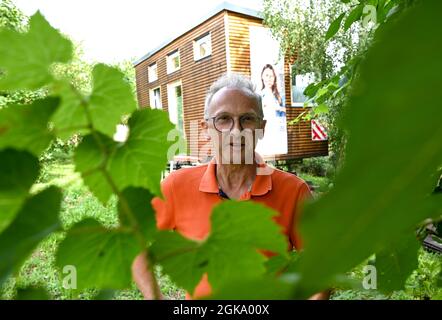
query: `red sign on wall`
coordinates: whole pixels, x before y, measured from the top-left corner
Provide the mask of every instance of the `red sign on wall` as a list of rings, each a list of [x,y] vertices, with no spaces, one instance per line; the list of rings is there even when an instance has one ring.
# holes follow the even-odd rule
[[[311,129],[312,141],[323,141],[328,140],[328,135],[326,129],[320,124],[318,120],[311,120]]]

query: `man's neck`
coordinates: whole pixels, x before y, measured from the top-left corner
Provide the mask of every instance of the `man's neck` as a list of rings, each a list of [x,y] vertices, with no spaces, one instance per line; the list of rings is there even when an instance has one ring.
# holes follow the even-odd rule
[[[246,191],[250,189],[256,176],[256,170],[257,166],[255,162],[254,164],[217,164],[216,169],[216,176],[218,183],[222,190],[232,198],[238,198]]]

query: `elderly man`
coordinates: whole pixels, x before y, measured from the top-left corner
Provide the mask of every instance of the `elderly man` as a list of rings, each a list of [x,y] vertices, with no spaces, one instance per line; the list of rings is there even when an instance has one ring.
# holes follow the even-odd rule
[[[279,212],[276,220],[283,228],[291,248],[300,248],[300,240],[296,231],[297,219],[299,215],[299,206],[303,199],[310,196],[310,189],[304,181],[294,175],[268,167],[258,154],[254,152],[258,139],[262,137],[266,122],[263,118],[263,113],[260,95],[255,92],[253,84],[243,76],[233,74],[222,77],[212,85],[207,95],[205,106],[205,118],[200,124],[204,134],[213,145],[214,157],[208,164],[179,170],[172,173],[161,183],[165,200],[154,198],[152,202],[156,212],[158,229],[174,229],[189,238],[200,240],[205,238],[210,231],[210,215],[213,207],[224,199],[249,200],[261,203]],[[134,279],[146,298],[152,298],[152,279],[148,279],[144,259],[138,257],[133,264]],[[206,275],[201,280],[192,296],[186,293],[186,298],[199,298],[210,294],[211,288]],[[316,298],[322,298],[326,296],[318,294]]]

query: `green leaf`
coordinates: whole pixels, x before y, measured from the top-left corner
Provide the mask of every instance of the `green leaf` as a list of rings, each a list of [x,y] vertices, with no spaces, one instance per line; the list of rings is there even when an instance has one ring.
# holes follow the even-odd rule
[[[266,271],[263,265],[267,258],[251,248],[269,250],[276,253],[286,254],[288,245],[279,226],[270,219],[275,215],[274,211],[260,205],[243,202],[227,202],[214,208],[212,215],[212,231],[211,235],[207,240],[206,253],[210,258],[208,269],[209,280],[214,287],[218,287],[232,278],[254,277],[262,274]],[[247,231],[244,230],[244,226],[247,226]],[[232,263],[225,263],[230,260]]]
[[[438,221],[440,222],[435,223],[436,234],[439,236],[442,236],[442,221]]]
[[[26,152],[22,152],[12,149],[8,149],[0,152],[0,206],[0,233],[8,226],[13,219],[27,197],[29,190],[39,175],[39,164],[37,158]]]
[[[379,23],[383,23],[387,14],[389,10],[388,8],[392,5],[394,5],[394,3],[392,4],[391,5],[392,1],[388,1],[388,4],[386,5],[387,0],[379,0],[377,5],[376,8],[376,22]]]
[[[165,168],[167,161],[167,153],[172,143],[167,140],[168,132],[175,128],[169,121],[167,114],[160,110],[145,109],[134,112],[129,121],[130,130],[128,139],[125,144],[118,148],[112,157],[109,166],[111,174],[119,189],[122,190],[129,186],[148,188],[154,195],[161,195],[160,187],[161,173]]]
[[[269,276],[258,278],[259,279],[241,279],[237,281],[226,284],[219,289],[215,289],[213,294],[207,299],[214,300],[286,300],[290,298],[293,288],[296,284],[297,278],[285,278],[279,279]]]
[[[378,23],[382,23],[386,18],[388,18],[397,13],[397,11],[401,11],[397,9],[399,9],[399,5],[394,1],[389,1],[384,7],[383,9],[377,11],[377,21]]]
[[[23,262],[32,252],[39,243],[50,234],[60,229],[60,223],[58,216],[60,210],[61,196],[61,191],[55,187],[50,187],[26,201],[14,220],[9,226],[0,236],[0,285],[6,280],[8,276],[17,271]]]
[[[56,264],[61,270],[66,266],[74,266],[76,271],[77,288],[81,289],[97,287],[103,289],[124,289],[130,287],[132,278],[131,271],[131,266],[134,259],[141,249],[135,237],[128,231],[121,229],[110,230],[105,228],[93,219],[86,219],[72,227],[68,232],[66,237],[59,246],[56,256]]]
[[[166,273],[179,285],[191,293],[206,271],[212,288],[219,288],[224,284],[241,279],[257,278],[266,272],[264,263],[268,259],[257,250],[267,250],[284,255],[288,247],[287,242],[280,228],[271,218],[275,215],[274,211],[256,203],[225,201],[218,205],[213,210],[211,218],[212,230],[206,241],[199,242],[186,239],[177,233],[169,232],[160,232],[158,238],[151,248],[150,252],[156,261],[162,265]]]
[[[360,67],[360,74],[343,117],[343,124],[348,134],[345,163],[335,181],[335,187],[318,201],[305,209],[301,223],[301,235],[304,241],[305,251],[300,263],[300,269],[303,276],[296,297],[307,297],[314,290],[323,289],[334,275],[345,272],[390,242],[400,238],[414,228],[416,224],[434,214],[435,205],[429,203],[437,200],[442,208],[441,197],[429,197],[435,185],[434,174],[442,163],[442,128],[440,124],[442,91],[427,89],[442,87],[442,79],[436,70],[442,70],[442,60],[439,53],[442,49],[442,39],[427,31],[442,32],[442,21],[438,16],[442,9],[442,1],[425,1],[406,11],[400,18],[378,30],[377,38]],[[425,112],[420,112],[415,106],[425,106]]]
[[[109,289],[102,289],[104,290],[100,290],[98,294],[94,297],[94,300],[114,300],[114,298],[118,291],[117,290]]]
[[[131,114],[136,108],[136,103],[130,85],[124,79],[125,75],[117,69],[103,64],[97,64],[94,68],[92,73],[93,77],[93,90],[90,97],[84,97],[70,85],[64,82],[59,82],[55,87],[55,92],[61,96],[61,105],[58,111],[54,115],[53,119],[57,134],[60,138],[64,139],[68,138],[74,133],[88,131],[88,126],[92,125],[94,129],[112,138],[116,130],[117,124],[121,123],[123,116]],[[85,107],[90,114],[90,119],[87,115]]]
[[[315,115],[326,114],[330,111],[329,110],[328,106],[324,104],[320,104],[320,105],[314,108],[313,109],[313,110],[315,114]]]
[[[93,70],[93,91],[89,101],[92,120],[94,128],[104,134],[112,138],[116,130],[116,125],[120,123],[123,115],[131,114],[136,108],[136,103],[130,85],[124,79],[124,74],[116,68],[110,67],[103,64],[97,64]]]
[[[276,255],[271,257],[265,262],[266,272],[267,273],[273,275],[277,275],[282,272],[286,269],[289,263],[289,259],[288,259],[287,255]]]
[[[376,264],[375,264],[377,271],[377,289],[387,294],[397,290],[403,290],[407,279],[413,270],[417,269],[418,265],[418,251],[420,244],[413,233],[411,236],[405,237],[388,246],[376,254]]]
[[[59,98],[48,98],[43,100],[37,100],[31,105],[14,105],[0,110],[0,149],[11,148],[28,151],[38,157],[49,145],[53,137],[48,128],[48,123],[49,119],[57,107],[59,102]]]
[[[57,137],[64,140],[68,139],[75,133],[80,133],[85,134],[89,131],[88,127],[89,125],[83,103],[86,103],[87,99],[78,92],[67,82],[57,82],[54,86],[54,94],[60,96],[60,106],[54,113],[51,119],[55,128],[54,132]]]
[[[112,189],[104,173],[104,171],[107,165],[107,160],[116,146],[115,142],[106,136],[98,133],[94,135],[89,135],[84,138],[75,151],[74,160],[76,168],[76,171],[80,172],[85,183],[94,195],[105,205],[113,193]]]
[[[49,300],[50,298],[49,294],[42,288],[35,288],[29,287],[31,288],[22,288],[17,290],[17,294],[15,300]]]
[[[177,285],[184,288],[190,292],[192,292],[200,280],[204,272],[204,268],[207,264],[207,260],[204,256],[200,254],[201,243],[187,239],[175,232],[171,231],[162,231],[157,234],[156,240],[148,252],[153,256],[154,261],[162,265],[164,270],[172,279]]]
[[[299,256],[299,252],[293,251],[288,254],[278,255],[273,256],[266,261],[265,266],[268,274],[278,275],[283,273],[292,272],[296,264],[296,262]]]
[[[439,288],[442,287],[442,269],[441,269],[438,274],[436,279],[436,283]]]
[[[328,29],[326,34],[325,41],[326,41],[333,37],[339,30],[341,26],[341,23],[345,15],[345,13],[342,13],[341,15],[330,24],[329,29]]]
[[[313,98],[316,94],[319,89],[324,83],[324,81],[317,83],[312,83],[307,86],[304,91],[303,94],[311,98]]]
[[[349,14],[347,18],[344,23],[344,31],[346,31],[350,28],[352,24],[360,19],[362,15],[365,4],[363,3],[355,7]]]
[[[328,84],[327,86],[320,88],[317,92],[314,98],[314,100],[315,102],[323,104],[328,96],[329,96],[329,89]]]
[[[155,214],[151,202],[153,196],[147,189],[129,187],[122,192],[122,196],[118,204],[118,209],[121,226],[134,227],[140,230],[147,241],[152,241],[157,233]],[[129,208],[133,215],[133,220],[126,215]]]
[[[50,26],[39,11],[31,17],[30,22],[29,32],[25,33],[21,33],[6,29],[0,30],[0,43],[4,43],[8,45],[0,46],[0,69],[6,70],[6,75],[0,78],[0,89],[5,90],[30,89],[37,89],[49,83],[53,78],[49,70],[50,66],[56,62],[67,62],[71,59],[73,46],[70,41],[62,36],[59,32]]]

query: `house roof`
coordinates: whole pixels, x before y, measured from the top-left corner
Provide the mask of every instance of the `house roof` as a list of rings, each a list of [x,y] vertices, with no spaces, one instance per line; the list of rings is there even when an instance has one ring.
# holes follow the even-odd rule
[[[248,8],[238,6],[228,2],[223,2],[208,13],[196,21],[192,21],[189,25],[184,32],[181,32],[163,42],[163,43],[142,57],[133,62],[133,65],[136,66],[150,57],[168,45],[172,42],[211,18],[219,13],[223,11],[230,11],[261,19],[263,19],[262,13],[258,11]]]

